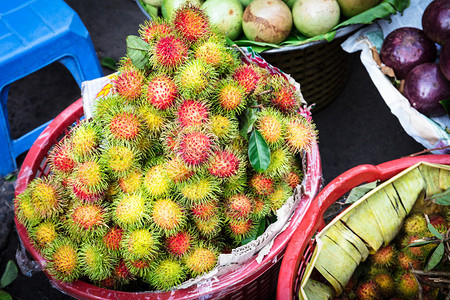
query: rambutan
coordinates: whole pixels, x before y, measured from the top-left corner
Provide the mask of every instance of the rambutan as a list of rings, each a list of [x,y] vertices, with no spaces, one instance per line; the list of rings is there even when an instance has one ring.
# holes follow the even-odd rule
[[[363,300],[374,300],[379,299],[381,298],[380,289],[378,285],[375,282],[371,281],[366,281],[368,282],[364,282],[359,285],[357,291],[357,295],[358,299]]]
[[[194,218],[194,224],[197,231],[200,235],[201,236],[210,239],[217,237],[221,231],[222,223],[223,225],[223,220],[220,216],[219,214],[215,214],[210,217],[211,218],[206,219]]]
[[[76,203],[71,207],[67,213],[67,218],[65,224],[65,228],[72,238],[76,240],[98,236],[103,236],[106,232],[108,228],[109,214],[105,208],[101,204],[83,203]]]
[[[370,256],[371,261],[376,265],[380,267],[388,268],[396,262],[396,257],[397,255],[396,250],[393,244],[389,244],[378,249],[375,253]]]
[[[375,283],[379,286],[380,292],[382,297],[387,298],[388,298],[394,294],[395,286],[395,282],[391,275],[387,273],[380,273],[376,275],[372,279],[374,283]]]
[[[101,156],[102,164],[109,170],[113,177],[118,178],[123,177],[133,169],[137,168],[139,166],[140,152],[136,150],[130,146],[109,144],[104,148]]]
[[[115,92],[128,101],[134,101],[139,98],[142,93],[142,89],[145,79],[144,73],[140,70],[134,67],[127,67],[125,68],[119,68],[118,76],[111,80],[115,90]]]
[[[86,276],[91,280],[96,281],[104,280],[112,274],[113,270],[113,264],[114,260],[112,256],[108,253],[106,247],[102,243],[97,240],[92,241],[87,241],[82,244],[79,251],[80,263],[81,269]]]
[[[50,176],[51,177],[40,177],[35,179],[30,183],[28,187],[30,191],[30,198],[31,204],[34,208],[35,213],[42,218],[49,218],[58,215],[63,209],[65,205],[65,202],[63,194],[63,190],[59,182],[54,177]]]
[[[205,12],[198,7],[189,3],[181,5],[179,8],[178,7],[171,17],[171,22],[175,31],[190,45],[191,45],[201,40],[208,38],[211,33],[211,29],[209,19]]]
[[[142,187],[143,175],[142,171],[138,169],[134,169],[126,174],[126,176],[124,176],[118,179],[118,184],[120,188],[121,191],[125,193],[134,193],[138,191]]]
[[[29,235],[35,246],[39,249],[48,248],[58,236],[59,226],[57,222],[51,218],[40,223],[33,227],[29,231]]]
[[[139,114],[132,107],[128,106],[122,106],[111,109],[107,114],[105,114],[102,120],[106,139],[112,143],[121,143],[127,145],[137,145],[143,134],[145,125]]]
[[[218,75],[216,70],[202,61],[194,59],[192,60],[188,60],[186,63],[179,67],[175,74],[174,79],[178,87],[180,92],[184,97],[188,98],[198,98],[203,96],[207,96],[211,92],[211,87],[216,80]]]
[[[209,219],[216,215],[219,209],[219,202],[215,199],[210,199],[206,201],[201,203],[193,203],[190,208],[191,212],[192,215],[194,219],[208,220]]]
[[[226,216],[230,219],[235,220],[242,220],[247,219],[252,215],[254,208],[254,204],[251,198],[248,197],[244,194],[238,194],[227,198],[225,201]]]
[[[227,226],[227,230],[231,238],[237,243],[239,243],[244,239],[252,235],[256,229],[256,227],[255,223],[253,219],[248,219],[238,220],[232,219],[228,222]]]
[[[165,167],[168,177],[176,184],[180,183],[186,180],[191,177],[194,173],[193,171],[189,169],[186,165],[179,157],[176,156],[171,158],[165,163]]]
[[[144,122],[144,126],[150,137],[158,137],[164,126],[168,121],[168,117],[167,113],[157,109],[152,106],[145,103],[138,108],[138,113],[143,121]]]
[[[317,134],[314,123],[308,121],[303,116],[297,115],[298,116],[288,118],[286,123],[285,140],[288,148],[294,153],[299,153],[302,151],[309,151],[316,140]]]
[[[232,116],[225,116],[219,114],[213,115],[210,119],[210,124],[211,132],[218,137],[219,141],[224,144],[228,143],[229,141],[234,139],[239,133],[238,129],[239,125],[237,119]]]
[[[273,193],[269,194],[268,197],[268,201],[270,205],[271,210],[275,212],[277,210],[283,206],[287,199],[291,196],[292,196],[292,190],[286,185],[282,183],[279,183],[274,189]]]
[[[445,218],[441,215],[435,214],[431,215],[429,217],[430,224],[434,226],[441,234],[445,234],[447,232],[449,225]]]
[[[270,162],[269,167],[263,173],[271,177],[283,177],[287,176],[290,168],[291,168],[292,156],[288,150],[283,147],[273,150],[271,150],[270,155]],[[301,182],[298,175],[297,176],[298,183],[296,184],[290,181],[290,184],[295,184],[295,186]],[[294,181],[295,181],[295,178],[290,178]],[[296,175],[295,173],[292,174]]]
[[[182,101],[177,109],[177,120],[182,127],[194,126],[198,126],[206,123],[208,119],[209,110],[205,102],[187,99]]]
[[[147,169],[144,173],[143,187],[147,195],[151,197],[158,197],[163,196],[168,194],[172,188],[173,183],[168,175],[167,171],[164,164],[158,164]]]
[[[139,32],[141,39],[150,44],[154,43],[158,39],[172,35],[173,35],[173,31],[171,27],[165,20],[161,18],[157,18],[156,20],[147,20],[142,24],[140,26]]]
[[[99,202],[104,199],[105,195],[106,195],[105,191],[101,191],[97,192],[96,191],[92,191],[87,187],[81,184],[79,184],[79,182],[75,180],[71,180],[69,183],[69,187],[68,188],[71,196],[74,200],[78,200],[91,203],[98,202]]]
[[[168,35],[170,36],[163,37],[157,40],[150,49],[150,62],[155,69],[160,70],[165,73],[171,73],[186,61],[188,57],[188,48],[181,39],[174,37],[176,36]]]
[[[303,175],[300,170],[293,169],[287,173],[284,177],[284,181],[293,189],[295,189],[301,182]]]
[[[416,259],[422,259],[426,257],[436,246],[436,245],[432,243],[418,246],[408,246],[421,239],[422,238],[417,235],[410,235],[412,236],[405,235],[401,241],[401,246],[404,247],[403,250],[409,256]]]
[[[261,197],[256,197],[252,200],[254,200],[254,204],[253,215],[256,219],[259,219],[266,216],[270,213],[270,203],[265,198]]]
[[[122,238],[124,233],[123,229],[117,226],[112,226],[114,227],[109,228],[105,235],[102,238],[103,243],[108,250],[114,252],[118,252],[120,248]]]
[[[114,267],[112,275],[110,278],[112,277],[113,287],[119,287],[128,284],[128,283],[135,278],[128,268],[127,265],[123,259],[120,259],[118,263],[114,265]]]
[[[80,265],[80,260],[77,245],[69,239],[64,237],[62,237],[55,240],[50,247],[44,249],[43,252],[45,258],[47,262],[46,267],[47,272],[54,278],[60,281],[69,283],[74,281],[79,278],[81,274]]]
[[[419,289],[418,283],[412,273],[408,272],[406,272],[399,277],[397,281],[396,289],[399,294],[400,295],[405,299],[412,299],[416,297],[418,295]]]
[[[147,204],[147,200],[142,194],[138,193],[132,194],[121,194],[113,203],[111,208],[111,212],[112,218],[116,224],[125,229],[130,228],[137,228],[143,226],[149,218],[149,209]]]
[[[236,151],[226,148],[226,149],[213,152],[210,158],[207,169],[210,174],[220,179],[228,179],[232,177],[240,176],[244,169],[244,160],[242,156],[238,155]]]
[[[156,257],[158,251],[159,243],[159,235],[153,230],[146,228],[135,229],[126,231],[124,236],[121,242],[121,247],[123,251],[123,257],[128,260],[146,259],[150,260]]]
[[[231,79],[225,79],[220,81],[216,89],[215,96],[216,108],[218,112],[229,113],[233,113],[237,114],[241,112],[245,106],[246,103],[245,90],[237,81],[230,78]]]
[[[18,221],[28,229],[37,224],[44,218],[35,211],[35,207],[31,201],[31,190],[29,185],[27,188],[15,198],[14,204],[14,208]]]
[[[241,193],[242,193],[248,189],[248,180],[247,175],[248,174],[244,173],[242,175],[236,178],[233,178],[230,180],[225,181],[221,183],[221,188],[223,196],[223,197],[227,197]]]
[[[83,187],[84,189],[94,193],[104,192],[108,186],[108,177],[106,173],[106,169],[99,159],[94,158],[81,163],[77,164],[69,180],[71,184],[79,187]]]
[[[165,153],[169,155],[172,154],[176,154],[176,150],[179,141],[178,136],[180,134],[181,130],[177,125],[173,123],[169,123],[164,126],[160,136],[160,140],[164,150],[164,154]]]
[[[186,223],[186,212],[183,206],[182,206],[173,200],[168,198],[162,198],[154,201],[151,205],[151,211],[150,215],[154,226],[159,230],[163,232],[167,235],[171,235],[175,233],[181,229]]]
[[[152,260],[146,259],[137,259],[135,260],[125,260],[125,263],[127,267],[131,274],[132,274],[139,277],[144,278],[150,274],[151,270],[151,265],[153,261],[153,258]]]
[[[171,77],[166,74],[162,73],[155,73],[157,74],[150,77],[148,83],[145,88],[146,98],[149,104],[156,108],[160,110],[165,110],[171,108],[174,104],[178,96],[178,89],[175,83]]]
[[[293,85],[288,82],[284,77],[280,76],[271,76],[269,82],[270,80],[269,86],[270,85],[273,91],[270,95],[270,101],[273,106],[286,113],[291,112],[295,110],[299,107],[300,103],[300,95]]]
[[[258,195],[268,195],[274,192],[274,180],[262,174],[257,173],[252,176],[252,177],[249,182],[250,186],[254,192]]]
[[[159,259],[153,263],[152,262],[151,271],[145,279],[149,283],[158,290],[166,291],[186,280],[187,276],[186,272],[186,268],[180,260],[173,258],[168,257]]]
[[[171,255],[175,257],[181,257],[187,254],[192,247],[193,243],[196,239],[193,233],[188,230],[183,230],[168,236],[165,240],[165,244],[167,252]]]
[[[198,44],[193,47],[193,53],[195,58],[201,60],[210,65],[216,69],[220,72],[228,72],[233,65],[233,60],[230,60],[230,56],[231,54],[220,38],[213,36],[203,43]]]
[[[179,154],[181,158],[188,166],[193,167],[197,167],[202,165],[207,162],[208,159],[211,154],[213,149],[215,146],[215,140],[213,136],[206,131],[200,129],[196,129],[188,130],[191,128],[186,128],[189,129],[179,134],[179,140],[176,149]]]
[[[235,69],[232,75],[233,79],[237,81],[245,90],[246,94],[252,93],[261,77],[261,75],[257,66],[253,64],[244,64],[242,65],[241,65]]]
[[[218,257],[218,253],[217,249],[212,246],[205,243],[200,243],[196,245],[185,259],[184,261],[190,273],[193,277],[202,274],[211,270],[216,266]]]
[[[420,234],[427,230],[428,230],[426,218],[423,215],[419,213],[415,213],[406,217],[404,221],[403,228],[406,234],[409,235],[415,235]]]
[[[75,162],[71,154],[72,150],[68,139],[64,139],[57,143],[51,150],[49,154],[49,160],[51,169],[55,174],[68,175],[74,169]]]
[[[411,255],[406,252],[402,251],[401,250],[398,254],[397,258],[399,267],[403,270],[410,270],[410,264],[411,264],[413,268],[417,270],[422,268],[422,261],[418,259],[413,258]]]
[[[183,201],[190,205],[198,203],[202,203],[210,199],[215,198],[220,191],[220,187],[218,181],[207,175],[197,174],[197,175],[179,184],[178,188]]]
[[[101,137],[101,131],[100,127],[93,122],[83,121],[77,125],[70,130],[69,141],[71,145],[71,152],[74,159],[79,162],[84,160],[84,159],[92,154],[98,147],[100,143]]]
[[[283,141],[283,132],[284,130],[283,117],[280,112],[274,109],[270,108],[265,108],[259,112],[256,122],[256,127],[263,137],[267,143],[271,146],[275,146],[280,145]]]

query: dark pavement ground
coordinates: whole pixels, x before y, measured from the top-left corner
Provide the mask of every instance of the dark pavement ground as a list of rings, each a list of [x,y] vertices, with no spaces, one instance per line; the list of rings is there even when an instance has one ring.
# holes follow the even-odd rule
[[[344,171],[361,164],[377,164],[421,151],[423,147],[405,133],[395,116],[391,114],[369,77],[359,58],[359,53],[351,54],[350,75],[343,90],[336,99],[322,110],[312,115],[319,132],[319,145],[322,164],[324,185]],[[80,90],[68,71],[61,64],[55,63],[11,85],[8,101],[8,108],[12,134],[16,137],[54,117],[80,97]],[[140,23],[146,18],[133,0],[105,0],[101,1],[81,0],[67,0],[67,2],[79,15],[89,31],[99,58],[111,57],[117,60],[126,54],[125,38],[129,35],[137,35]],[[14,190],[14,181],[0,180],[0,274],[2,273],[8,260],[14,259],[19,243],[12,220],[13,216],[12,205]],[[43,273],[38,272],[28,277],[19,272],[18,278],[5,289],[16,299],[72,299],[52,287]],[[104,68],[105,75],[113,71]],[[24,156],[18,158],[19,167]]]

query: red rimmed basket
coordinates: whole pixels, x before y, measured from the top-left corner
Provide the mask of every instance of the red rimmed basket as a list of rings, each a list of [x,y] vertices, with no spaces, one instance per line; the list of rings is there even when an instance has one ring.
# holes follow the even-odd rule
[[[426,162],[450,165],[450,155],[425,155],[414,157],[406,157],[394,160],[377,165],[373,165],[367,164],[358,166],[348,170],[337,177],[333,180],[324,188],[319,193],[308,208],[298,227],[295,231],[287,247],[279,272],[277,291],[277,299],[284,300],[298,299],[298,288],[315,248],[315,243],[312,237],[316,233],[325,227],[324,214],[327,209],[340,198],[355,187],[361,184],[371,182],[376,180],[385,181],[411,166],[422,161]]]
[[[306,210],[319,190],[321,182],[321,163],[317,144],[315,144],[311,152],[306,155],[307,170],[303,173],[306,179],[299,205],[291,218],[289,226],[274,239],[272,249],[259,264],[255,257],[251,259],[236,270],[220,276],[205,287],[192,286],[188,288],[165,292],[126,292],[104,289],[80,280],[67,284],[56,280],[47,273],[45,273],[55,287],[65,293],[78,299],[217,299],[271,299],[275,296],[278,273],[285,250],[292,235],[304,216]],[[57,116],[41,134],[30,149],[21,167],[16,184],[16,195],[21,194],[32,179],[48,175],[49,170],[47,159],[48,152],[56,142],[67,134],[71,126],[77,123],[84,116],[82,99],[79,99]],[[30,241],[26,228],[15,217],[15,223],[18,234],[24,246],[34,260],[41,266],[45,266],[46,262]]]

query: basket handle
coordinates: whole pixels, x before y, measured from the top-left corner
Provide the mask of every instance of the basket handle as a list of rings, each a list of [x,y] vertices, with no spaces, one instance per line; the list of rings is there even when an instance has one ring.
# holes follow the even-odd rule
[[[298,275],[299,265],[304,258],[303,254],[314,233],[325,225],[323,218],[324,213],[328,207],[353,188],[361,184],[378,180],[384,181],[394,176],[410,166],[422,161],[441,164],[450,164],[450,155],[422,155],[424,156],[406,157],[394,160],[377,165],[372,165],[368,164],[360,165],[348,170],[337,177],[321,190],[309,207],[304,215],[303,219],[294,233],[288,245],[281,265],[278,283],[277,294],[277,299],[281,300],[290,299],[296,299],[294,293],[296,289],[295,285]]]

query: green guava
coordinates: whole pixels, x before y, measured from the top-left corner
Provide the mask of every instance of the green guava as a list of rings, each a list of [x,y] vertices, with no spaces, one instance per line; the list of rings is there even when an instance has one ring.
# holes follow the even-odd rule
[[[212,25],[216,26],[218,30],[229,38],[233,40],[237,38],[241,34],[242,30],[242,24],[243,8],[241,3],[237,0],[206,0],[201,7],[204,11],[209,17]]]
[[[380,0],[337,0],[338,3],[340,7],[342,14],[346,17],[350,17],[354,16],[371,8],[379,4]]]
[[[161,9],[161,11],[162,15],[165,20],[170,20],[170,18],[172,14],[177,8],[185,3],[189,2],[195,5],[200,7],[203,3],[203,0],[162,0]]]
[[[295,27],[303,34],[308,37],[312,37],[326,33],[329,31],[339,23],[340,15],[340,7],[336,0],[298,0],[293,4],[292,13]]]

